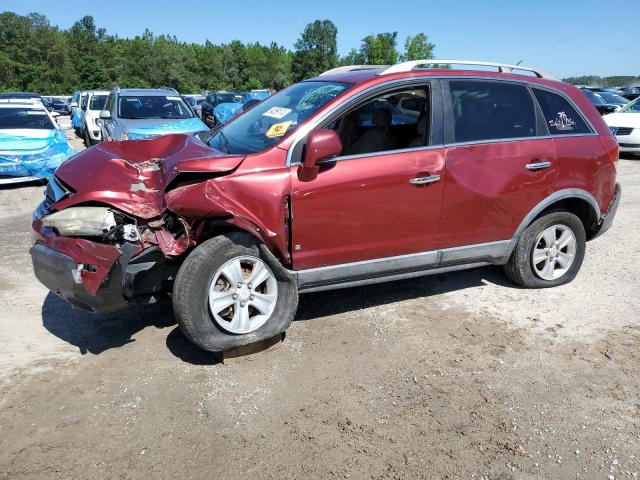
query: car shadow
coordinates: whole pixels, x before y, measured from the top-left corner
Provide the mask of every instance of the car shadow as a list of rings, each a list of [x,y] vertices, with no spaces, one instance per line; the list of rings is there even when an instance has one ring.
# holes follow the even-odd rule
[[[335,291],[318,292],[301,295],[295,321],[307,321],[319,319],[323,317],[407,300],[477,287],[487,284],[495,284],[510,288],[521,288],[508,281],[498,267],[485,267],[476,269],[352,288]],[[91,353],[97,355],[109,349],[121,347],[134,341],[133,335],[148,327],[164,328],[174,326],[176,322],[170,302],[165,302],[107,314],[94,314],[74,309],[65,301],[49,292],[42,307],[43,326],[52,334],[78,348],[81,354]],[[167,336],[166,346],[173,355],[185,362],[196,365],[211,365],[219,363],[222,359],[220,355],[202,350],[191,343],[176,326]]]
[[[90,313],[72,308],[70,304],[50,292],[45,299],[42,309],[43,326],[52,334],[72,345],[77,346],[81,354],[89,352],[93,354],[99,354],[111,348],[117,348],[134,341],[132,336],[147,327],[151,326],[162,328],[170,326],[176,323],[170,303],[166,302],[142,307],[134,307],[128,310],[118,312],[102,314]]]
[[[495,284],[508,288],[520,289],[520,287],[510,282],[504,275],[500,267],[490,266],[479,268],[402,280],[340,290],[308,293],[300,296],[298,310],[294,321],[306,321],[328,316],[417,298],[430,296],[477,287],[487,284]]]

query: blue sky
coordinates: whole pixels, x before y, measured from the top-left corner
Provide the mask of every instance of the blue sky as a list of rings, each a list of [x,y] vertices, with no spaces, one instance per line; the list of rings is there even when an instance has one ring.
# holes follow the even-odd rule
[[[424,31],[436,45],[436,58],[496,61],[510,63],[522,60],[524,64],[538,67],[560,77],[584,74],[613,75],[640,75],[640,30],[628,16],[629,9],[618,3],[601,0],[514,0],[506,1],[458,0],[454,2],[423,0],[370,0],[366,2],[327,0],[308,2],[297,0],[219,2],[195,0],[94,1],[58,0],[0,0],[0,8],[22,14],[35,11],[46,15],[54,25],[67,28],[84,15],[94,15],[97,25],[121,36],[130,37],[142,33],[146,27],[157,34],[174,34],[182,41],[222,43],[237,39],[247,42],[267,43],[275,41],[291,49],[306,24],[316,19],[328,18],[338,26],[338,42],[341,55],[359,46],[361,38],[371,33],[397,31],[400,46],[408,35]]]

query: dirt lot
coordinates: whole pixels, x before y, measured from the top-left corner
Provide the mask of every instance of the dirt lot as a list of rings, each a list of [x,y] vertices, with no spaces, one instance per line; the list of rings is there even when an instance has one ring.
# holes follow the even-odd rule
[[[640,278],[640,160],[620,160],[619,173],[624,195],[615,225],[607,235],[590,243],[582,272],[571,285],[543,291],[524,291],[508,283],[496,267],[377,286],[303,296],[298,315],[281,347],[225,365],[216,364],[213,357],[192,347],[177,330],[170,308],[161,306],[111,315],[88,315],[74,310],[36,283],[29,261],[29,214],[42,195],[42,187],[33,186],[0,190],[1,240],[4,260],[0,267],[0,479],[229,478],[294,479],[303,478],[484,479],[635,479],[640,475],[640,302],[636,293]]]

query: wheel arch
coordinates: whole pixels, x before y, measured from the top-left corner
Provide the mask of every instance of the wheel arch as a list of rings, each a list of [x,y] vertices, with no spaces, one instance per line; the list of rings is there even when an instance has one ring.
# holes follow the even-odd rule
[[[205,219],[202,226],[202,230],[198,239],[198,244],[216,236],[232,233],[244,234],[248,235],[256,240],[262,245],[283,265],[288,265],[288,256],[286,252],[281,251],[276,238],[272,238],[265,234],[263,229],[246,219],[239,217],[234,217],[227,219]]]
[[[593,238],[597,232],[597,228],[600,222],[602,217],[598,203],[594,196],[586,190],[571,188],[557,191],[548,196],[534,207],[525,217],[519,225],[513,237],[512,244],[513,248],[520,236],[528,226],[550,209],[564,208],[579,217],[583,224],[588,239]]]

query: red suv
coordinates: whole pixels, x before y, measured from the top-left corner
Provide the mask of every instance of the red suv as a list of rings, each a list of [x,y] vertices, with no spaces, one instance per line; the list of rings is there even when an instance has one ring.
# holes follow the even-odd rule
[[[342,67],[292,86],[267,99],[228,124],[197,136],[171,135],[152,140],[102,143],[73,157],[59,168],[33,218],[35,244],[31,250],[35,274],[45,286],[77,307],[93,311],[110,311],[171,296],[178,323],[188,338],[205,350],[220,351],[274,336],[285,330],[295,315],[299,293],[368,284],[487,265],[503,265],[508,278],[525,287],[541,288],[565,284],[576,276],[584,258],[586,241],[609,229],[621,195],[616,180],[617,143],[606,124],[581,91],[529,67],[436,60],[407,62],[389,67],[361,66]],[[492,66],[498,72],[424,68],[442,63]]]

